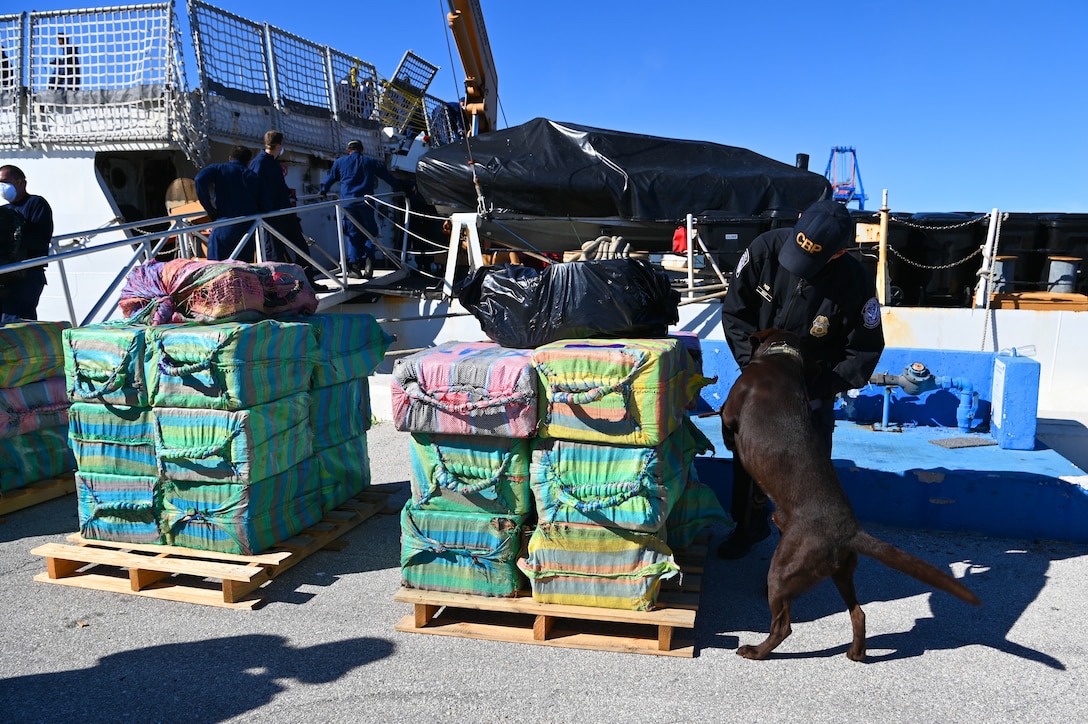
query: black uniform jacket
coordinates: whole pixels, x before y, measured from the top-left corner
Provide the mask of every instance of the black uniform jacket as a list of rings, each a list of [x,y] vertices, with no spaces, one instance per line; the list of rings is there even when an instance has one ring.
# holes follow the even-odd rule
[[[875,282],[857,259],[847,254],[832,260],[809,282],[779,265],[778,251],[792,236],[792,228],[781,228],[759,235],[742,256],[722,305],[722,317],[725,336],[738,365],[743,369],[751,357],[750,336],[757,331],[774,328],[790,331],[800,336],[807,361],[815,366],[807,382],[810,399],[829,399],[837,393],[866,385],[876,366],[884,346],[879,304],[875,295]]]

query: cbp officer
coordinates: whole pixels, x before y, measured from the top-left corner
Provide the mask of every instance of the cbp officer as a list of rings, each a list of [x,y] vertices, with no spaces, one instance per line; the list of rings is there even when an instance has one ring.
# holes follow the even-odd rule
[[[856,258],[845,254],[855,235],[854,224],[845,206],[830,199],[814,203],[805,210],[794,227],[771,230],[755,238],[738,263],[721,311],[726,341],[741,370],[751,359],[750,335],[766,329],[782,329],[798,335],[813,371],[806,380],[812,418],[823,439],[827,455],[831,458],[835,395],[867,384],[884,348],[884,338],[874,280]],[[719,557],[730,559],[743,557],[754,543],[770,535],[766,498],[734,457],[734,479],[731,513],[737,525],[730,537],[719,547]]]

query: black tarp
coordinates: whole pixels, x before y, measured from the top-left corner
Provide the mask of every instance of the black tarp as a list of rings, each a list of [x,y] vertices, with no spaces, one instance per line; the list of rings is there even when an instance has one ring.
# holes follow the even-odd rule
[[[418,163],[416,181],[419,192],[430,203],[444,211],[476,211],[477,201],[469,159],[469,148],[485,201],[497,211],[544,216],[583,217],[618,217],[635,220],[659,221],[680,219],[689,213],[722,212],[750,217],[775,208],[803,209],[813,202],[830,197],[830,184],[823,176],[768,158],[746,149],[707,142],[679,140],[593,128],[539,118],[518,126],[483,134],[465,143],[453,143],[427,152]]]

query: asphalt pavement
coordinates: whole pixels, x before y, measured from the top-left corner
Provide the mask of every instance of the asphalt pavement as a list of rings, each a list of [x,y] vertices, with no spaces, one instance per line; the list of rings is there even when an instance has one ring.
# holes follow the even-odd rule
[[[871,527],[870,532],[964,578],[985,604],[976,609],[866,558],[855,576],[869,628],[869,659],[863,664],[845,659],[851,625],[833,586],[826,582],[794,603],[793,633],[767,661],[753,662],[734,655],[739,644],[760,642],[770,624],[763,583],[775,535],[741,561],[708,560],[694,635],[697,655],[690,659],[568,649],[397,632],[393,626],[412,609],[391,599],[400,586],[398,516],[378,515],[347,533],[345,550],[318,552],[267,585],[265,606],[253,611],[238,611],[34,582],[46,562],[29,551],[44,542],[60,542],[77,527],[75,498],[71,495],[10,514],[0,524],[0,722],[223,722],[779,722],[1080,722],[1088,718],[1088,546]],[[408,438],[386,422],[371,429],[369,443],[374,483],[400,503],[408,498]]]

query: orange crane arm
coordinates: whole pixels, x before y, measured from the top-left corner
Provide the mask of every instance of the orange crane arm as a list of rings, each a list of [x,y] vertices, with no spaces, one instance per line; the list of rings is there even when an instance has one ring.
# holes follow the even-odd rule
[[[465,73],[465,97],[464,108],[471,120],[470,136],[495,129],[497,125],[497,75],[487,35],[479,0],[448,0],[450,10],[447,17]]]

